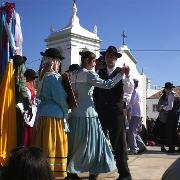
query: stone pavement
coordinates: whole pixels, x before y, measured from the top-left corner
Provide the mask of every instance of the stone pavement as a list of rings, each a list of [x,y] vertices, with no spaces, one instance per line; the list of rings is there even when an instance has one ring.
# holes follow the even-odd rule
[[[129,155],[129,159],[128,162],[129,166],[132,176],[133,180],[161,180],[162,175],[167,168],[179,157],[180,157],[180,154],[176,153],[177,154],[169,154],[161,153],[160,151],[160,147],[147,147],[148,151],[143,154],[139,155]],[[109,173],[105,174],[101,174],[98,178],[98,180],[114,180],[118,177],[118,173],[116,171]],[[86,179],[87,180],[88,178],[88,173],[83,173],[78,175],[84,180]]]
[[[141,155],[139,155],[129,156],[129,163],[128,161],[129,166],[133,179],[134,180],[161,180],[161,178],[166,169],[179,157],[180,157],[180,155],[179,153],[173,154],[169,154],[161,153],[159,147],[147,147],[148,149],[149,150],[145,153]]]

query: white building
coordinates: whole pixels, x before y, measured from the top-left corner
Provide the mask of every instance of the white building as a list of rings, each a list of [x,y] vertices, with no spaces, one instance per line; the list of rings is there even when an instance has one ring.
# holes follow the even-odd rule
[[[119,50],[122,54],[122,57],[117,61],[117,65],[120,67],[122,67],[124,63],[130,67],[131,78],[136,79],[139,81],[138,90],[141,96],[141,106],[143,117],[143,121],[145,124],[146,118],[146,91],[147,83],[146,85],[147,80],[146,75],[144,73],[140,74],[137,69],[137,62],[135,58],[133,56],[130,51],[130,49],[128,49],[127,45],[122,45]]]
[[[156,119],[158,117],[159,113],[157,110],[157,107],[160,96],[161,98],[162,92],[162,88],[152,95],[148,97],[147,98],[147,116],[150,118]],[[180,87],[176,87],[175,89],[174,87],[174,90],[179,98],[180,96]]]
[[[150,96],[152,97],[147,98],[147,116],[150,118],[157,119],[158,115],[159,114],[157,110],[157,106],[159,98],[159,95],[158,97],[154,97],[154,95]]]
[[[72,16],[71,16],[69,24],[60,30],[58,31],[54,31],[52,27],[49,35],[46,40],[45,38],[47,48],[55,47],[60,49],[60,50],[65,58],[65,59],[62,63],[62,72],[63,72],[68,69],[69,65],[72,64],[78,64],[80,63],[80,59],[79,52],[87,49],[95,53],[98,58],[99,56],[100,42],[101,42],[100,38],[97,35],[97,28],[95,25],[93,33],[85,29],[81,26],[79,22],[79,18],[77,16],[77,8],[75,2],[73,5],[72,12]]]
[[[161,86],[153,85],[151,85],[151,83],[150,79],[147,78],[147,98],[160,91],[162,88]]]
[[[63,72],[68,69],[69,65],[72,64],[80,64],[80,57],[79,52],[83,50],[87,49],[95,53],[97,57],[99,57],[99,53],[101,40],[100,39],[97,34],[97,28],[95,25],[93,32],[91,32],[87,30],[80,26],[79,19],[77,16],[77,8],[75,2],[73,5],[72,12],[72,16],[71,16],[69,24],[64,28],[58,31],[55,31],[52,27],[50,33],[50,34],[45,40],[47,48],[54,47],[58,48],[61,50],[62,54],[65,58],[65,59],[62,63],[62,72]],[[141,95],[142,103],[142,108],[144,121],[145,121],[146,115],[146,77],[144,74],[140,74],[137,69],[136,64],[137,66],[137,62],[126,45],[123,45],[117,50],[122,53],[122,57],[118,60],[117,61],[117,66],[122,67],[124,63],[130,67],[132,78],[138,79],[139,81],[139,88],[138,88]]]
[[[161,95],[161,93],[162,87],[153,85],[152,87],[150,79],[147,79],[147,102],[146,100],[147,104],[147,116],[150,118],[156,119],[157,118],[159,113],[158,114],[157,107],[158,101]]]

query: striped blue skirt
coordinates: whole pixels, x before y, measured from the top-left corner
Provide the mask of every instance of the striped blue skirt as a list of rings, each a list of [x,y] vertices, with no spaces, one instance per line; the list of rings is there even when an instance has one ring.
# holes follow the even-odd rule
[[[68,145],[69,143],[68,164],[67,171],[71,173],[77,173],[88,172],[92,174],[106,173],[115,170],[116,168],[114,157],[109,146],[108,145],[99,120],[98,117],[88,118],[90,117],[86,118],[71,118],[69,121],[69,125],[70,131],[68,134]]]

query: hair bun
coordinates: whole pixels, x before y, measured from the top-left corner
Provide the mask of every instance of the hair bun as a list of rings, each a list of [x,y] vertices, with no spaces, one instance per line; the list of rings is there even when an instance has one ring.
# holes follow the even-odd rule
[[[83,51],[79,52],[80,55],[85,58],[89,58],[93,53],[91,51],[87,50],[88,51]]]
[[[83,51],[78,53],[81,55],[81,61],[83,61],[87,59],[92,59],[96,58],[96,56],[93,52],[89,51]]]
[[[78,55],[82,55],[81,56],[85,53],[82,51],[78,53],[80,54]]]

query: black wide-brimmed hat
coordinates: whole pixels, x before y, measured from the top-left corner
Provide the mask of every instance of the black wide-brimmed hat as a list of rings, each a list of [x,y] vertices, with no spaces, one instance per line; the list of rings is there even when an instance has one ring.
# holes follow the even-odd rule
[[[119,58],[123,55],[120,53],[119,54],[116,48],[117,47],[111,46],[109,46],[107,50],[105,51],[100,52],[101,55],[105,56],[105,54],[109,52],[110,53],[114,54],[117,58]]]
[[[172,84],[174,83],[168,82],[166,82],[164,87],[162,88],[170,89],[176,87]]]
[[[58,59],[62,60],[65,58],[61,55],[60,51],[56,48],[49,48],[44,51],[46,52],[41,52],[39,53],[43,56],[46,56],[52,58],[60,58]]]
[[[37,74],[36,73],[33,69],[27,69],[24,74],[25,77],[28,78],[32,78],[33,79],[38,78]]]
[[[13,60],[13,64],[16,68],[17,67],[23,64],[24,63],[24,59],[23,56],[18,55],[14,55],[12,58]]]
[[[72,64],[68,67],[70,68],[65,72],[77,71],[81,68],[78,64]]]

